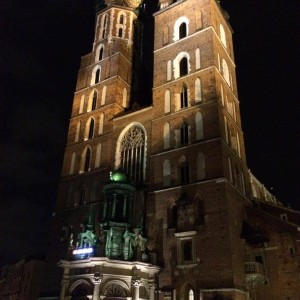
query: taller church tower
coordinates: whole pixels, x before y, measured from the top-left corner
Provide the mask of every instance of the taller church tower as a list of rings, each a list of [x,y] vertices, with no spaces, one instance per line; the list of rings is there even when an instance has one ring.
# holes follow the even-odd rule
[[[289,236],[296,248],[296,235],[291,235],[290,230],[284,230],[283,219],[276,219],[276,230],[266,219],[262,210],[277,209],[289,213],[281,205],[247,169],[239,108],[231,30],[226,15],[216,0],[160,0],[154,13],[154,42],[149,41],[149,10],[154,4],[137,0],[107,0],[98,2],[93,51],[82,58],[75,93],[61,180],[51,233],[51,248],[48,257],[49,262],[60,262],[63,278],[54,269],[47,274],[49,287],[60,290],[60,300],[67,299],[172,299],[234,299],[245,300],[258,295],[263,299],[279,299],[276,280],[271,282],[272,272],[266,265],[275,259],[270,252],[266,242],[276,245],[278,237]],[[153,73],[153,89],[144,91],[146,77]],[[144,74],[149,64],[147,52],[153,51],[153,68]],[[288,292],[293,296],[299,285],[298,280]],[[142,99],[147,95],[152,95],[152,99]],[[150,102],[151,106],[141,107]]]

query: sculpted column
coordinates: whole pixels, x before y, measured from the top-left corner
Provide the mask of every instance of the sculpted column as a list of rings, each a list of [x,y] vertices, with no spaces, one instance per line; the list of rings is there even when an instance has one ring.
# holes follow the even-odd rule
[[[139,279],[132,279],[133,291],[133,300],[138,300],[139,298],[139,288],[141,284],[141,280]]]
[[[101,280],[100,275],[98,272],[94,274],[93,283],[94,283],[94,287],[92,300],[99,300],[100,294],[100,286]]]
[[[151,282],[149,282],[149,300],[154,300],[155,298],[155,282],[153,281]]]
[[[63,300],[65,299],[65,295],[67,287],[69,283],[69,270],[68,268],[64,268],[64,272],[62,282],[61,280],[61,285],[60,298],[58,299]]]

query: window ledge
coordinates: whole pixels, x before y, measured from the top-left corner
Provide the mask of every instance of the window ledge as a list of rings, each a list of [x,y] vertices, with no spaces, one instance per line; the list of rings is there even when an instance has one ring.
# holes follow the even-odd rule
[[[181,269],[184,268],[193,268],[197,266],[197,264],[195,263],[192,263],[188,264],[184,264],[176,265],[176,267]]]

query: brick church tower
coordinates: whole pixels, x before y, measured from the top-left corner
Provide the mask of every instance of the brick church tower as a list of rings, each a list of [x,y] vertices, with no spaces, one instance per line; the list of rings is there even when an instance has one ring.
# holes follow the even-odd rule
[[[75,92],[61,179],[51,232],[51,247],[48,254],[48,262],[60,263],[47,271],[45,293],[57,292],[61,295],[50,299],[149,299],[153,300],[198,299],[204,300],[221,299],[297,299],[300,288],[299,273],[300,261],[298,253],[300,213],[285,207],[248,171],[246,160],[239,108],[231,29],[225,13],[217,0],[148,1],[136,0],[106,0],[97,2],[95,33],[92,51],[82,58]]]

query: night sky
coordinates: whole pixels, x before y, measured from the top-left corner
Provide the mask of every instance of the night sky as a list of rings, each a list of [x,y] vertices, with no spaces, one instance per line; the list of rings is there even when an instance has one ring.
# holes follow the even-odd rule
[[[0,141],[0,265],[46,248],[47,244],[47,232],[56,196],[68,126],[80,57],[91,51],[94,31],[94,18],[93,0],[50,0],[38,1],[0,0],[0,117],[1,122]],[[234,32],[234,40],[239,96],[248,165],[254,174],[279,200],[296,208],[300,208],[300,136],[299,132],[300,98],[299,76],[300,60],[299,18],[300,4],[299,0],[266,0],[260,1],[222,0],[221,4],[228,11]]]

